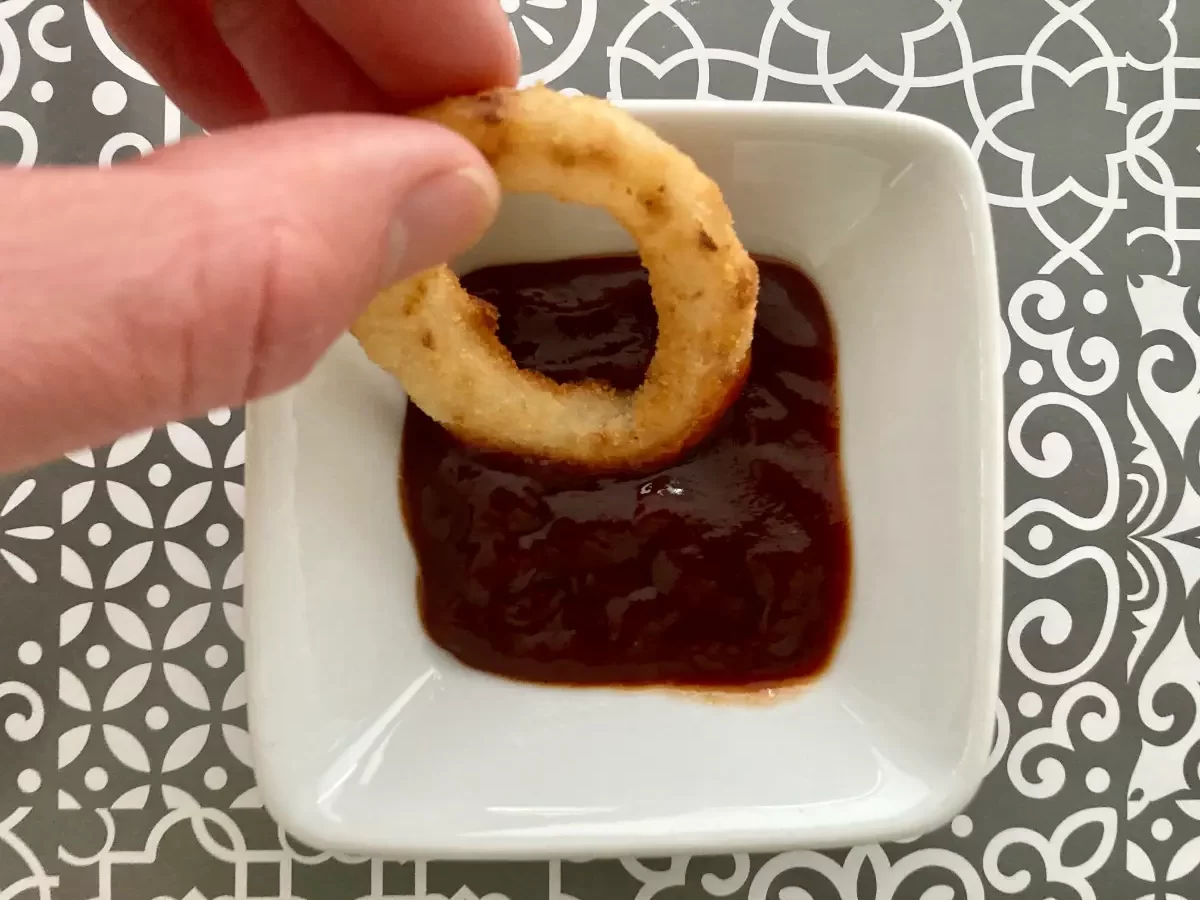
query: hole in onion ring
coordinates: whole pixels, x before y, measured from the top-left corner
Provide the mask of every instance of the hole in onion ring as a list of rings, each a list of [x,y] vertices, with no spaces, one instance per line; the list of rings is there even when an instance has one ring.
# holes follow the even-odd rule
[[[467,293],[448,266],[434,268],[382,291],[351,329],[370,358],[400,379],[419,408],[467,442],[524,456],[602,470],[648,468],[673,459],[703,438],[739,391],[747,372],[758,287],[758,269],[738,240],[719,188],[691,159],[627,113],[593,97],[567,97],[542,87],[522,91],[504,90],[444,102],[420,113],[470,139],[490,160],[506,193],[539,194],[606,210],[633,240],[649,276],[659,324],[655,353],[642,383],[631,391],[598,381],[559,384],[542,374],[518,368],[496,334],[495,310]]]

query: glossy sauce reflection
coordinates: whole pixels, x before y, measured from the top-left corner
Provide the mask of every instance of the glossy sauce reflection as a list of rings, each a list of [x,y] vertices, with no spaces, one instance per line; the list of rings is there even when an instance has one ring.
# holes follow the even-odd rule
[[[848,518],[839,460],[835,349],[829,321],[817,289],[804,274],[787,264],[759,259],[761,287],[751,370],[746,386],[712,435],[678,463],[648,476],[604,477],[565,472],[464,446],[410,404],[402,444],[402,498],[419,565],[421,616],[431,640],[474,668],[521,680],[554,683],[745,688],[796,681],[820,672],[832,657],[845,617],[851,567]],[[637,386],[653,351],[656,323],[645,273],[636,258],[603,258],[485,268],[463,279],[466,288],[500,309],[500,336],[519,364],[562,380],[599,377],[625,389]]]

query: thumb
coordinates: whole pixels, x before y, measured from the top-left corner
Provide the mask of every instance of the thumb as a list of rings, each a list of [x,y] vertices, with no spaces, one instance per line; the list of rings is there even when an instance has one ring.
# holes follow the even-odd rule
[[[131,430],[234,405],[284,387],[302,377],[380,287],[466,250],[492,220],[500,194],[492,172],[476,149],[456,135],[425,122],[382,116],[321,116],[260,125],[185,142],[111,171],[60,169],[0,173],[5,216],[0,217],[0,421],[15,423],[0,441],[0,470],[32,464],[80,446],[101,444]]]

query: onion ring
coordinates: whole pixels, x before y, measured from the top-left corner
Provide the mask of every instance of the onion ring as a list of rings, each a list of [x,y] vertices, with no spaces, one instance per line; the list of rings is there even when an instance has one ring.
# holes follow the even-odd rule
[[[433,268],[383,290],[350,329],[370,359],[399,379],[416,405],[458,437],[471,444],[533,458],[604,470],[638,468],[670,461],[704,437],[739,391],[747,372],[758,290],[758,269],[734,233],[731,215],[716,184],[686,155],[625,112],[598,98],[564,95],[541,86],[523,90],[503,89],[445,101],[415,114],[454,130],[476,145],[493,166],[504,191],[548,193],[560,200],[605,208],[634,238],[649,278],[659,323],[655,354],[638,389],[624,392],[598,381],[559,383],[538,373],[518,368],[496,335],[497,314],[492,306],[468,294],[448,266]]]

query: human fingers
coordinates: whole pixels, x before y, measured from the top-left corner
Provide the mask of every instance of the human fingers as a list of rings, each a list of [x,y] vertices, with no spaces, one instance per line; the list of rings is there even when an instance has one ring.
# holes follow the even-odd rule
[[[272,114],[279,116],[318,112],[383,110],[387,105],[383,93],[338,44],[328,35],[292,0],[211,0],[214,24],[227,46],[239,61]]]
[[[340,110],[402,110],[449,95],[514,83],[519,73],[518,55],[504,13],[493,0],[357,0],[353,4],[332,0],[102,0],[93,4],[115,36],[123,42],[189,116],[209,130],[260,119],[269,112],[277,115]]]
[[[209,0],[92,0],[92,5],[110,31],[143,65],[183,111],[195,122],[210,130],[252,122],[266,117],[266,106],[241,65],[227,46],[214,25]]]
[[[351,4],[341,0],[296,0],[301,8],[337,42],[388,98],[395,108],[406,109],[450,96],[514,83],[520,73],[519,58],[506,15],[495,0],[357,0]]]
[[[342,115],[298,119],[250,127],[186,142],[112,171],[48,169],[0,174],[6,214],[0,225],[0,420],[18,424],[0,442],[0,470],[30,465],[75,447],[101,444],[130,430],[190,416],[273,392],[301,378],[381,286],[446,259],[472,243],[493,217],[499,193],[490,168],[470,144],[431,124],[393,117]]]

